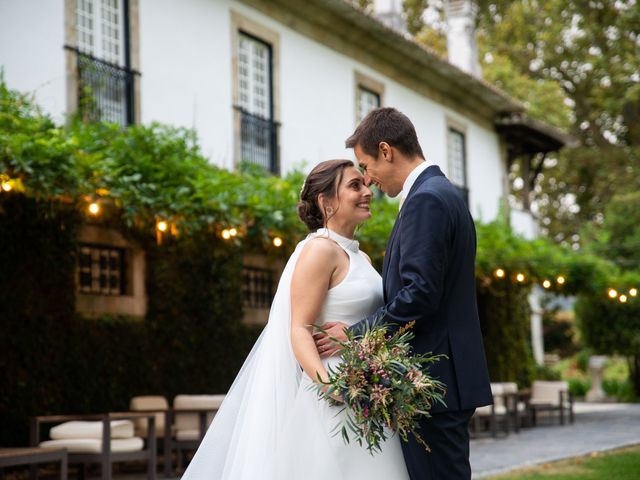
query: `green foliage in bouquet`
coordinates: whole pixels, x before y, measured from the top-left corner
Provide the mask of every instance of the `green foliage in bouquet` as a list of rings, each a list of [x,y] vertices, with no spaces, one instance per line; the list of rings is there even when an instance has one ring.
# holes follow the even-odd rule
[[[325,383],[318,377],[319,383],[315,384],[321,398],[334,402],[337,396],[344,400],[345,421],[335,427],[336,434],[340,431],[345,442],[349,444],[352,434],[359,445],[365,445],[371,454],[381,451],[381,445],[389,436],[389,431],[396,433],[406,442],[410,433],[429,451],[428,446],[417,432],[420,418],[430,416],[430,410],[436,402],[442,403],[447,388],[444,384],[430,377],[426,371],[426,365],[439,361],[442,355],[414,354],[409,342],[415,336],[411,331],[414,321],[394,332],[388,324],[376,324],[367,327],[363,333],[357,334],[346,330],[347,340],[339,343],[342,362],[336,366],[328,368],[329,380]]]

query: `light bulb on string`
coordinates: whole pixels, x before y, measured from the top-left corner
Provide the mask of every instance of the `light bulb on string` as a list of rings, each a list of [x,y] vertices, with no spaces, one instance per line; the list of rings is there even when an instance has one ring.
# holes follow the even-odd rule
[[[545,289],[549,289],[551,286],[551,282],[549,280],[545,279],[542,284],[542,285]]]
[[[2,190],[4,190],[6,192],[10,192],[12,189],[12,185],[7,181],[2,183]]]
[[[516,280],[520,283],[522,283],[524,282],[526,278],[524,274],[520,273],[519,272],[516,276]]]
[[[626,303],[627,301],[627,296],[623,294],[619,296],[619,301],[622,303]]]
[[[283,241],[282,238],[278,237],[274,237],[272,242],[274,246],[279,248],[280,247],[283,245]]]
[[[562,285],[564,284],[566,280],[564,276],[561,275],[557,277],[556,280],[558,284]]]
[[[608,291],[608,296],[612,299],[616,298],[618,296],[618,292],[615,289],[611,288]]]
[[[503,269],[499,268],[494,271],[494,275],[498,278],[501,279],[505,277],[505,272]]]
[[[166,221],[158,221],[156,227],[158,231],[162,232],[166,232],[168,228],[168,225]]]
[[[90,214],[95,216],[99,214],[101,209],[100,208],[99,204],[95,202],[91,202],[88,207],[88,211]]]
[[[638,293],[638,290],[635,288],[631,288],[629,291],[629,295],[633,297],[636,297]]]
[[[230,231],[229,232],[230,236],[234,237],[238,234],[238,230],[236,228],[232,228],[228,230]]]
[[[231,234],[229,229],[224,229],[221,234],[222,238],[226,240],[228,240],[231,238]]]

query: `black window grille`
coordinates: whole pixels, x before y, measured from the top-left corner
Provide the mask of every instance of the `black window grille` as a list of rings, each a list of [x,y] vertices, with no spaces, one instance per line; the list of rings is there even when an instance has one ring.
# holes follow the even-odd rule
[[[273,271],[270,269],[248,266],[244,266],[242,272],[242,278],[243,282],[242,287],[244,306],[251,308],[270,308],[274,296],[273,287],[273,280],[274,278]]]
[[[278,173],[279,169],[278,152],[278,125],[271,120],[263,118],[259,116],[251,114],[240,108],[241,122],[241,161],[259,165],[273,173]]]
[[[79,248],[78,263],[78,275],[79,291],[82,293],[106,295],[124,295],[126,292],[126,277],[125,250],[120,248],[115,248],[107,246],[80,244]]]
[[[77,51],[78,83],[78,91],[79,107],[82,118],[88,121],[104,121],[116,123],[125,126],[134,123],[134,111],[133,92],[134,72],[128,68],[119,66]]]

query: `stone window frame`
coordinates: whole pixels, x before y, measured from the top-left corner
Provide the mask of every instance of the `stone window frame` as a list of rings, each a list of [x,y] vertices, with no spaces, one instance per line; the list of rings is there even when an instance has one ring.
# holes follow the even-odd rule
[[[125,238],[118,230],[87,223],[82,225],[78,232],[77,241],[79,245],[89,245],[122,250],[124,254],[124,263],[126,269],[124,273],[126,290],[118,295],[99,293],[81,292],[79,280],[80,268],[78,258],[76,269],[76,312],[89,317],[97,317],[103,315],[124,315],[133,317],[144,318],[147,308],[147,299],[145,287],[145,253],[141,246],[134,242]]]
[[[449,139],[450,131],[452,130],[462,134],[463,138],[464,166],[464,185],[461,185],[454,183],[457,186],[469,189],[468,160],[469,157],[468,152],[468,128],[467,124],[459,120],[446,116],[446,129],[445,133],[446,137],[445,140],[446,150],[447,172],[450,179],[453,182],[451,168],[451,159],[449,156]]]
[[[77,0],[64,0],[64,41],[65,47],[66,83],[66,98],[67,112],[71,113],[78,111],[78,82],[79,74],[77,64],[77,55],[74,49],[78,48],[78,37],[76,23],[76,16]],[[130,69],[135,72],[140,72],[140,41],[139,0],[128,0],[129,10],[129,29]],[[136,73],[133,77],[133,114],[135,123],[140,123],[141,117],[141,88],[140,75]]]
[[[381,107],[385,105],[384,97],[385,93],[385,85],[384,83],[356,70],[354,73],[354,118],[356,127],[360,123],[359,112],[359,89],[363,88],[377,94],[379,97]]]
[[[276,31],[269,28],[250,18],[231,9],[230,13],[231,27],[231,76],[233,111],[233,143],[234,147],[233,160],[234,167],[241,163],[241,116],[238,108],[239,102],[238,54],[240,33],[243,32],[260,40],[271,47],[272,91],[273,115],[272,122],[280,125],[280,50],[280,34]]]

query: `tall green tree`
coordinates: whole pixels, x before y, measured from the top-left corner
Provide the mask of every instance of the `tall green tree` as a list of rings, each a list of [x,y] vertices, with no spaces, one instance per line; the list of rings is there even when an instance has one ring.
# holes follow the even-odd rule
[[[486,51],[509,60],[517,72],[537,81],[554,82],[560,89],[570,110],[569,132],[582,144],[578,148],[566,149],[549,162],[550,167],[542,174],[535,196],[544,227],[552,237],[559,241],[579,243],[580,225],[586,222],[602,222],[607,203],[615,194],[634,191],[640,187],[640,45],[640,9],[635,1],[614,1],[574,2],[567,0],[553,0],[489,1],[480,1],[478,24],[481,44]],[[519,97],[506,82],[502,88]],[[563,126],[552,116],[545,119]]]

